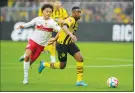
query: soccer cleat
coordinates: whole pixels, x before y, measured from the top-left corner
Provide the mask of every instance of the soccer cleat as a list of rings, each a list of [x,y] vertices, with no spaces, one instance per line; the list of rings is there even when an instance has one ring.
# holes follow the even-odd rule
[[[44,61],[40,61],[40,65],[39,66],[38,71],[40,74],[45,67],[44,64],[43,66]]]
[[[28,84],[28,79],[24,79],[23,82],[23,84]]]
[[[21,56],[19,59],[20,62],[24,61],[24,56]]]
[[[80,81],[76,83],[76,86],[87,86],[89,85],[83,82],[84,81]]]

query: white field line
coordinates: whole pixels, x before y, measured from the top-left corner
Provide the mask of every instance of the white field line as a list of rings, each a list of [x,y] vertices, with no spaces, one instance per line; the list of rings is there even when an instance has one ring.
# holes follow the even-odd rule
[[[133,60],[131,59],[126,59],[116,58],[94,58],[96,59],[102,60],[106,60],[119,61],[132,61],[133,63]],[[91,57],[90,57],[84,57],[84,59],[95,59]]]
[[[94,66],[85,66],[83,67],[90,68],[109,68],[122,67],[129,67],[134,65],[132,64],[127,64],[125,65],[106,65]],[[69,68],[77,68],[74,66],[68,66],[70,67],[66,67]]]
[[[98,65],[91,66],[89,65],[83,67],[87,68],[111,68],[124,67],[133,67],[133,64],[127,64],[123,65],[102,65],[98,66]],[[22,67],[23,68],[18,67],[14,67],[10,66],[11,67],[3,67],[0,69],[12,69],[10,68],[15,69],[19,69],[17,68],[22,69],[24,68]],[[65,68],[76,68],[76,66],[68,66]],[[36,66],[32,67],[32,69],[35,68],[33,69],[37,68],[37,66],[35,67]]]
[[[88,57],[84,57],[84,59],[92,59],[105,60],[119,61],[122,61],[133,62],[133,60],[129,59],[113,58],[96,58]],[[90,68],[88,67],[93,68],[101,68],[114,67],[124,67],[133,66],[133,64],[126,64],[122,65],[107,65],[93,66],[85,66],[83,67],[87,67]],[[12,66],[9,67],[9,65],[12,65],[16,64],[16,62],[12,63],[8,63],[6,67],[4,67],[5,68],[11,68],[13,67]],[[76,68],[73,66],[68,66],[70,67],[65,67],[68,68]],[[17,68],[18,67],[14,67],[13,68]],[[5,64],[0,64],[3,65]],[[20,63],[22,63],[21,61]],[[37,65],[39,65],[38,63]],[[3,69],[3,66],[2,68]]]
[[[124,59],[112,58],[96,58],[99,59],[108,60],[121,61],[132,61],[134,60],[128,59]]]

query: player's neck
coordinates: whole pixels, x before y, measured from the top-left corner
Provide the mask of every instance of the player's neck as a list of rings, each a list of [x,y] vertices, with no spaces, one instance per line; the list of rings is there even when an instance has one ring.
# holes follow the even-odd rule
[[[50,19],[51,18],[45,17],[43,15],[43,19],[46,20]]]
[[[74,21],[78,21],[78,19],[76,19],[72,14],[71,17],[72,17],[76,20]]]
[[[59,8],[55,7],[55,11],[56,9],[57,11],[60,10],[60,6]]]

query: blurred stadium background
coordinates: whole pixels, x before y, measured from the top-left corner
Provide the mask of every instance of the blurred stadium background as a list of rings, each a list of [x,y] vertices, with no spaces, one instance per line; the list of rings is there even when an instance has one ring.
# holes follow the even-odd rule
[[[77,35],[80,41],[129,41],[133,41],[133,25],[132,27],[133,21],[133,0],[65,0],[61,0],[62,4],[62,5],[67,11],[69,15],[71,14],[70,12],[73,5],[80,6],[82,9],[82,17],[80,21],[79,31],[78,31]],[[1,7],[1,18],[2,26],[1,31],[2,29],[2,34],[1,39],[4,40],[24,41],[26,41],[27,37],[28,37],[28,33],[32,32],[33,29],[26,29],[31,31],[23,31],[23,34],[18,34],[19,32],[18,33],[14,31],[15,26],[23,22],[27,22],[34,18],[34,17],[38,16],[38,11],[41,6],[45,3],[52,3],[56,0],[27,0],[27,2],[24,0],[8,0],[8,2],[4,1],[6,4]],[[5,27],[9,26],[8,27],[8,28]],[[6,33],[3,32],[7,31],[6,32]],[[83,34],[82,32],[83,30]]]
[[[84,16],[81,21],[81,22],[85,22],[89,23],[94,22],[109,22],[126,23],[133,23],[133,0],[61,0],[62,2],[62,6],[67,9],[70,14],[71,7],[75,5],[80,6],[83,10],[83,16]],[[2,6],[1,9],[1,22],[8,22],[12,21],[16,22],[21,21],[29,21],[35,17],[38,16],[38,9],[42,6],[43,2],[50,2],[52,3],[56,0],[26,0],[28,1],[22,0],[8,0],[7,4]]]
[[[34,28],[29,28],[18,31],[14,30],[18,25],[29,21],[38,15],[38,11],[41,6],[45,3],[52,3],[56,0],[5,0],[0,4],[1,12],[1,26],[0,24],[1,34],[0,38],[1,40],[1,58],[0,62],[1,80],[1,84],[0,91],[134,91],[134,85],[133,60],[133,44],[134,40],[133,36],[134,32],[133,28],[134,20],[133,21],[134,15],[134,7],[133,0],[61,0],[63,6],[67,11],[70,15],[72,6],[80,6],[82,9],[82,17],[80,21],[80,25],[78,30],[76,34],[77,34],[79,43],[77,43],[81,50],[84,56],[85,62],[85,70],[84,74],[85,74],[84,78],[89,85],[87,88],[78,88],[74,86],[76,77],[75,68],[75,60],[69,56],[69,62],[66,69],[62,71],[56,70],[58,71],[47,70],[40,76],[38,75],[37,70],[38,65],[41,58],[42,59],[49,60],[49,55],[42,54],[37,60],[33,66],[30,72],[30,76],[31,84],[27,86],[22,85],[23,73],[23,69],[22,64],[18,62],[18,58],[23,54],[27,39],[34,30]],[[119,79],[119,86],[115,89],[107,88],[106,81],[111,75]],[[72,78],[66,78],[70,76]]]

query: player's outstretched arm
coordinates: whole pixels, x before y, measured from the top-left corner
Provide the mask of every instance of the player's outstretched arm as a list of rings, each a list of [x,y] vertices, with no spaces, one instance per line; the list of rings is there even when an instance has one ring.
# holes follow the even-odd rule
[[[37,20],[39,19],[35,18],[32,20],[31,21],[19,26],[17,29],[21,29],[26,28],[32,26],[36,24],[36,20]]]
[[[71,37],[73,41],[77,41],[77,40],[76,36],[71,33],[67,27],[67,25],[64,25],[62,28],[66,33],[67,34]]]

